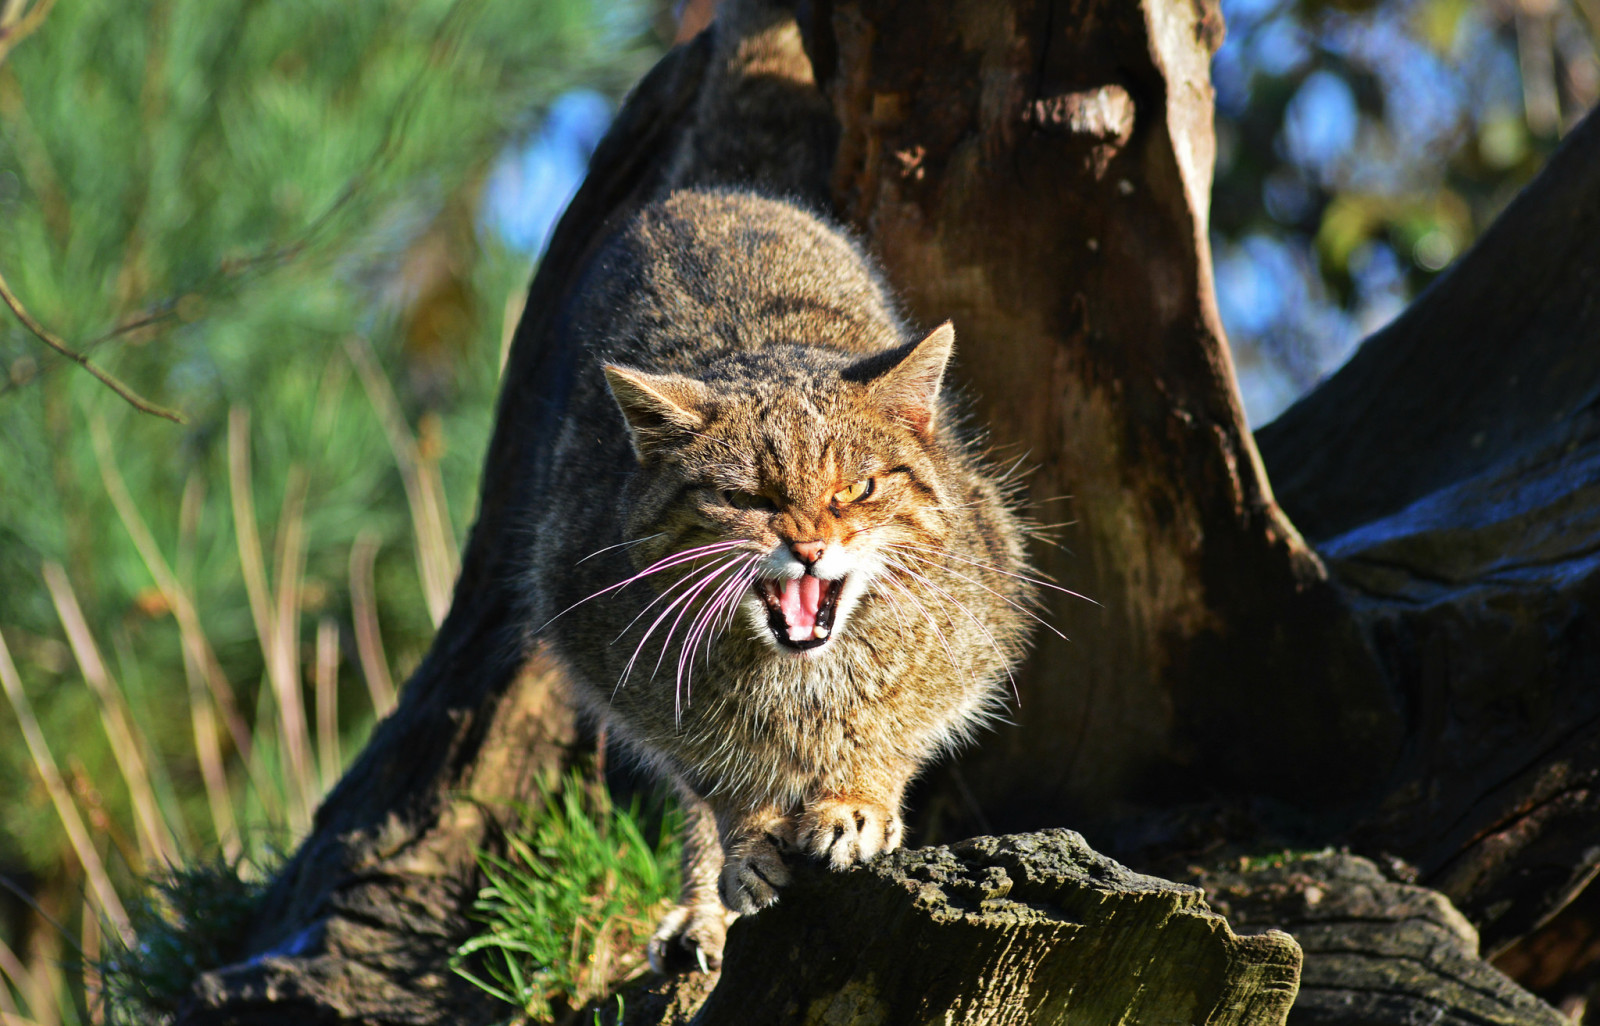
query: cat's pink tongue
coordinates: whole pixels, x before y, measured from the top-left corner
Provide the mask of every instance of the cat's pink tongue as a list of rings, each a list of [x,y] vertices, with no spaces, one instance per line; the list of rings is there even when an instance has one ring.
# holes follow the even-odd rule
[[[814,576],[808,574],[787,581],[779,602],[788,628],[789,639],[794,642],[810,640],[813,635],[822,593],[822,582]]]

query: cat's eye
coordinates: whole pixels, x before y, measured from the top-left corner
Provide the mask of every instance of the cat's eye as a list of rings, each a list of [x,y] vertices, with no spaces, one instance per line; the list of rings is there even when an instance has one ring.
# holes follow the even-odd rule
[[[735,490],[726,490],[721,493],[724,501],[738,509],[771,511],[776,510],[777,506],[769,497],[758,493],[753,493]]]
[[[870,477],[859,480],[836,492],[832,497],[832,501],[839,505],[846,505],[869,498],[875,490],[875,479]]]

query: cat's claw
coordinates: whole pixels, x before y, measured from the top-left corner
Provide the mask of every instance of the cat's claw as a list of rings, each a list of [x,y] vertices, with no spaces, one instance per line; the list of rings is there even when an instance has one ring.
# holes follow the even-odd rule
[[[813,803],[800,818],[798,844],[802,851],[829,864],[833,869],[844,869],[899,847],[903,833],[903,821],[894,809],[877,802],[825,799]]]
[[[721,968],[727,926],[731,916],[722,908],[701,908],[680,905],[665,916],[648,945],[647,956],[651,968],[664,975],[685,972],[697,966],[702,973],[708,974]]]

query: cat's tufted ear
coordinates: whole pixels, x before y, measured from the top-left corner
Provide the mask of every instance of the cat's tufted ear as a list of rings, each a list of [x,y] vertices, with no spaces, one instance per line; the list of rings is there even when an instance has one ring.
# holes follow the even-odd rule
[[[901,347],[879,357],[887,366],[871,377],[868,383],[869,391],[890,415],[904,422],[920,435],[929,436],[934,429],[942,380],[954,346],[954,333],[952,323],[947,320],[919,342]]]
[[[626,420],[635,453],[642,461],[651,450],[681,433],[699,430],[706,422],[704,410],[709,405],[710,392],[702,382],[674,374],[653,374],[615,365],[603,365],[603,369],[610,391]]]

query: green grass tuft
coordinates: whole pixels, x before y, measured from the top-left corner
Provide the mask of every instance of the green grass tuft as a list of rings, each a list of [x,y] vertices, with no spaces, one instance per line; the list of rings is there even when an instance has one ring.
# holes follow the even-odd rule
[[[643,835],[636,810],[616,809],[603,789],[574,773],[557,789],[548,790],[541,808],[526,815],[524,828],[507,838],[505,855],[480,854],[480,867],[487,882],[474,906],[485,931],[459,949],[452,965],[457,973],[533,1021],[551,1022],[604,996],[645,969],[644,947],[658,919],[676,898],[678,884],[677,814],[668,814],[658,845],[651,845]]]

